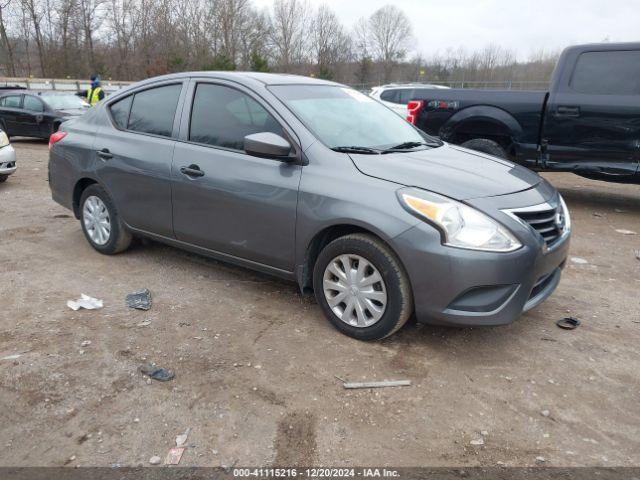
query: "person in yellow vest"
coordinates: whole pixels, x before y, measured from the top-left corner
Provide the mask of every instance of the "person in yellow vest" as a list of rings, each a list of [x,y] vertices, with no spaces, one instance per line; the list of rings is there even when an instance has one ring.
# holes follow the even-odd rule
[[[96,75],[91,75],[91,87],[87,91],[86,101],[92,106],[96,104],[106,96],[100,85],[100,78]]]

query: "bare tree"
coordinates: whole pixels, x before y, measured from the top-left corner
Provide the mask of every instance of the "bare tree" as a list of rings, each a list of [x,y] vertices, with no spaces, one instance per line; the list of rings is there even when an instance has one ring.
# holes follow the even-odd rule
[[[283,71],[290,71],[292,65],[296,63],[300,63],[303,59],[305,52],[306,25],[305,14],[309,9],[308,3],[298,0],[275,0],[273,6],[271,36],[276,61]]]
[[[334,75],[333,71],[338,63],[348,60],[349,56],[350,42],[349,37],[345,34],[344,29],[336,14],[325,5],[321,5],[313,18],[311,28],[311,49],[313,53],[314,60],[318,67],[318,75],[322,78],[332,79]]]
[[[77,0],[77,4],[80,15],[84,37],[84,41],[88,64],[92,72],[98,71],[98,66],[96,62],[94,46],[94,36],[95,32],[101,25],[103,17],[102,6],[106,0]]]
[[[7,71],[10,76],[16,76],[16,71],[13,54],[13,48],[12,41],[8,38],[5,22],[5,13],[11,1],[12,0],[7,0],[4,4],[0,4],[0,40],[2,43],[2,48],[4,49],[6,57],[5,65]]]
[[[369,24],[367,18],[360,18],[353,27],[353,31],[351,36],[352,40],[352,50],[356,64],[355,76],[358,84],[366,84],[370,81],[370,77],[372,73],[373,61],[370,43]]]
[[[401,60],[407,55],[408,47],[412,41],[412,29],[410,20],[402,10],[392,5],[387,5],[374,12],[371,16],[368,23],[369,31],[369,39],[371,47],[377,60],[382,63],[384,72],[384,82],[390,81],[393,67],[396,62]]]
[[[275,0],[272,9],[257,10],[254,0],[0,0],[0,66],[7,75],[85,77],[94,72],[121,80],[133,80],[176,71],[211,69],[247,69],[298,73],[332,79],[364,88],[376,80],[451,82],[466,86],[475,81],[475,85],[498,86],[510,81],[549,80],[558,52],[535,52],[525,61],[519,61],[514,52],[502,46],[491,45],[468,52],[461,48],[435,52],[417,52],[407,61],[411,31],[409,20],[397,7],[386,6],[357,22],[347,34],[337,15],[325,5],[312,10],[306,0]]]
[[[41,76],[44,77],[47,75],[45,43],[42,32],[41,24],[44,14],[41,3],[37,0],[21,0],[21,4],[24,12],[24,18],[28,18],[31,22],[37,49],[39,63]]]

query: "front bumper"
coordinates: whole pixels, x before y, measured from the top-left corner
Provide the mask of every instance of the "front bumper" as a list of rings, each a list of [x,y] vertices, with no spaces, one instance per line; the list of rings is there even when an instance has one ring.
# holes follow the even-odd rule
[[[14,173],[17,169],[16,162],[16,156],[14,148],[10,144],[0,148],[0,175],[10,175]]]
[[[563,236],[550,250],[546,250],[543,238],[529,227],[501,212],[503,208],[515,208],[550,201],[558,201],[556,192],[530,192],[467,202],[500,219],[517,237],[523,246],[514,252],[504,253],[493,253],[453,248],[441,245],[439,231],[427,224],[419,224],[394,239],[396,249],[408,273],[413,290],[416,316],[418,321],[431,324],[464,326],[483,325],[501,325],[513,322],[524,312],[540,304],[551,295],[558,285],[568,253],[570,238],[570,232]]]

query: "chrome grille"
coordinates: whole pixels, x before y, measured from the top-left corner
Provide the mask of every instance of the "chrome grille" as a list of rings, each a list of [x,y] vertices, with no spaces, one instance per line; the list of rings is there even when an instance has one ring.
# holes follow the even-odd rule
[[[547,205],[545,209],[535,210],[514,210],[513,214],[517,216],[520,220],[527,224],[534,230],[543,237],[547,247],[551,247],[563,234],[566,226],[566,218],[562,207],[560,204],[555,208]]]

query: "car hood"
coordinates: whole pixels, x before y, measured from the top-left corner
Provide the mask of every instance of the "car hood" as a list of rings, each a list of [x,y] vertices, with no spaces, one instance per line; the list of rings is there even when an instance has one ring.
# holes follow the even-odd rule
[[[376,155],[349,154],[357,169],[366,175],[394,182],[406,186],[420,188],[459,200],[504,195],[529,189],[540,183],[541,177],[534,172],[505,160],[478,152],[451,145],[445,144],[440,147],[411,152]]]
[[[56,112],[60,115],[66,117],[75,117],[83,115],[88,109],[66,109],[62,110],[57,110]]]

